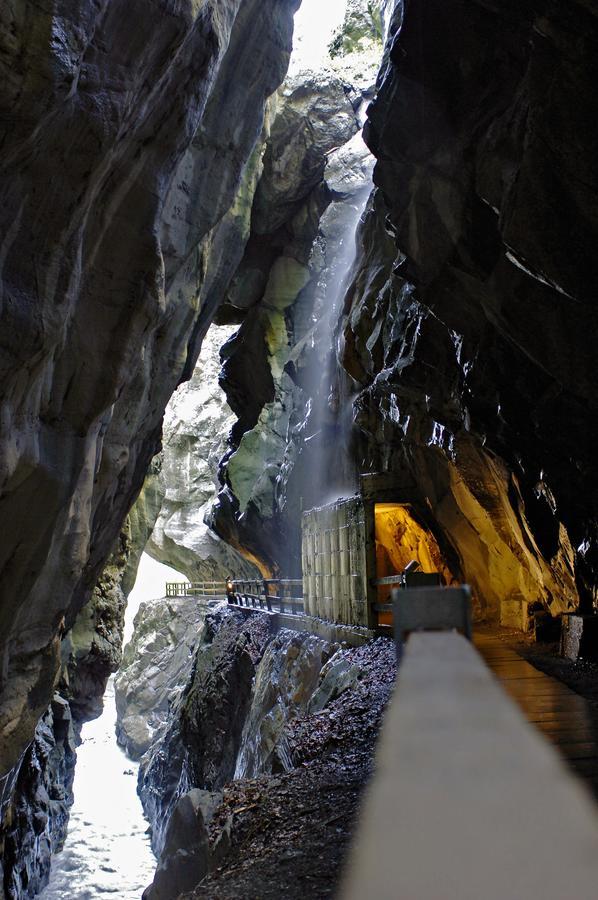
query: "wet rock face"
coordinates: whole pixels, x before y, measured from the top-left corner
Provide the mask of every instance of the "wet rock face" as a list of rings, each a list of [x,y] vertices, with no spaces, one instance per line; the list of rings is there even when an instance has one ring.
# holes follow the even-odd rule
[[[222,799],[222,795],[194,789],[183,795],[175,806],[166,831],[164,848],[152,884],[143,894],[143,900],[174,900],[185,891],[194,887],[207,873],[209,865],[209,850],[207,826],[210,820],[210,814]]]
[[[285,749],[278,746],[286,724],[289,720],[305,713],[316,688],[324,662],[329,658],[332,652],[331,645],[326,642],[307,634],[294,633],[283,629],[268,646],[257,668],[253,687],[250,712],[245,722],[235,769],[235,778],[250,778],[284,768],[286,757]]]
[[[206,633],[211,632],[211,642],[207,651],[197,655],[192,679],[181,708],[181,735],[188,754],[187,776],[193,784],[211,790],[218,789],[233,776],[241,741],[242,730],[249,706],[255,668],[270,638],[270,622],[266,616],[253,616],[246,620],[225,610],[206,624]],[[219,702],[213,702],[216,695]]]
[[[356,649],[335,645],[308,634],[283,629],[272,635],[264,616],[258,614],[245,621],[239,613],[224,609],[208,617],[207,626],[184,697],[171,710],[168,728],[158,737],[142,761],[139,789],[153,828],[153,844],[160,857],[154,881],[143,896],[151,900],[174,898],[203,879],[194,896],[280,896],[280,891],[294,897],[316,882],[323,897],[332,895],[341,859],[347,847],[359,794],[371,769],[373,745],[395,674],[395,647],[385,638]],[[300,881],[292,885],[294,865]],[[307,866],[309,882],[303,877]]]
[[[167,868],[166,828],[179,800],[190,791],[220,791],[229,782],[293,769],[292,750],[285,736],[290,723],[309,714],[315,714],[360,682],[365,675],[359,651],[350,651],[309,634],[282,629],[273,634],[269,617],[254,613],[248,618],[225,607],[207,615],[203,632],[189,664],[175,672],[172,668],[166,673],[172,700],[164,714],[162,726],[154,731],[149,748],[141,760],[139,792],[152,829],[152,846]],[[154,686],[140,678],[135,683],[128,677],[127,685],[141,717],[150,723],[151,715],[143,705],[143,690]],[[224,844],[210,852],[212,862],[225,851]],[[185,609],[171,609],[172,616],[186,620]],[[121,718],[120,727],[127,723]]]
[[[156,459],[130,515],[134,547],[144,548],[153,558],[180,571],[192,581],[224,581],[231,572],[239,579],[260,577],[257,569],[215,534],[207,524],[218,489],[217,482],[218,466],[227,449],[227,440],[235,419],[218,381],[221,366],[220,348],[236,331],[235,326],[212,326],[202,344],[201,353],[190,380],[179,387],[167,407],[163,427],[163,450]]]
[[[165,838],[164,829],[179,797],[193,788],[216,790],[233,777],[244,724],[251,698],[251,688],[256,666],[270,638],[270,621],[263,615],[253,616],[246,622],[242,614],[224,609],[206,617],[202,638],[192,661],[192,671],[181,673],[180,687],[185,691],[171,710],[165,730],[161,732],[141,761],[139,780],[139,791],[147,817],[152,825],[152,845],[157,855],[162,851]]]
[[[598,112],[595,90],[598,19],[590,3],[521,5],[508,11],[485,2],[407,4],[402,28],[400,7],[395,12],[390,56],[366,130],[367,141],[378,159],[374,179],[380,190],[371,203],[361,242],[360,263],[341,324],[342,364],[361,389],[353,410],[362,431],[361,459],[364,470],[395,471],[406,497],[431,510],[463,576],[473,583],[487,612],[497,617],[501,598],[541,602],[556,614],[592,597],[596,582],[596,471],[592,461],[596,439],[596,393],[592,362],[597,321],[591,290],[596,278],[597,182],[593,150]]]
[[[223,348],[222,384],[237,420],[231,432],[231,447],[222,461],[220,476],[223,486],[211,518],[214,529],[232,545],[246,548],[259,562],[263,572],[299,573],[300,564],[299,522],[301,503],[310,489],[306,422],[315,395],[326,398],[332,390],[327,374],[331,349],[329,318],[334,311],[335,291],[350,264],[343,253],[343,241],[352,242],[349,225],[371,182],[371,158],[359,134],[363,107],[372,94],[383,45],[370,11],[379,5],[358,3],[353,12],[362,24],[367,20],[365,43],[341,49],[316,69],[302,69],[300,54],[271,107],[271,124],[265,142],[262,169],[252,206],[251,229],[242,259],[228,289],[221,314],[241,320],[240,329]],[[300,472],[288,486],[301,456]],[[321,427],[311,422],[312,432]]]
[[[0,12],[3,173],[0,229],[5,238],[1,260],[2,308],[0,462],[0,520],[10,524],[2,545],[3,598],[0,613],[2,774],[17,762],[48,702],[59,663],[59,626],[64,615],[69,626],[94,585],[159,443],[161,419],[167,400],[186,369],[191,370],[212,312],[207,297],[201,312],[196,299],[208,248],[219,249],[217,224],[230,208],[262,126],[265,99],[281,82],[288,62],[295,0],[214,0],[153,5],[145,2],[67,3],[49,13],[33,3],[9,4]]]
[[[68,700],[74,716],[81,723],[96,718],[102,713],[103,697],[108,679],[118,668],[121,662],[126,599],[123,587],[129,562],[130,541],[128,528],[123,528],[116,545],[94,589],[91,601],[81,610],[72,627],[64,637],[61,647],[62,664],[60,687]]]
[[[14,791],[14,798],[7,812],[0,837],[3,874],[4,896],[13,900],[25,897],[34,897],[46,884],[49,874],[52,854],[60,850],[66,837],[70,807],[73,801],[72,788],[78,736],[67,701],[57,693],[37,727],[34,739],[21,764]]]
[[[131,641],[124,649],[122,663],[115,680],[115,693],[118,718],[117,725],[118,740],[132,759],[138,759],[147,751],[159,732],[166,724],[170,710],[175,704],[188,680],[193,663],[194,650],[202,639],[205,617],[210,606],[194,597],[166,598],[141,604],[135,620],[135,630]]]

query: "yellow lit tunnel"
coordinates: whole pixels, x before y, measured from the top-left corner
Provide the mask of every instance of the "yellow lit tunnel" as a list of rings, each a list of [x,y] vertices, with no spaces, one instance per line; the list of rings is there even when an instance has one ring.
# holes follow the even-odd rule
[[[420,570],[426,573],[440,572],[446,584],[452,582],[452,577],[444,562],[436,539],[414,519],[408,507],[397,503],[376,503],[375,508],[376,579],[402,572],[410,560],[417,560],[420,565]],[[390,602],[393,585],[378,585],[377,603],[382,604]],[[392,624],[392,618],[390,613],[379,613],[379,624]]]

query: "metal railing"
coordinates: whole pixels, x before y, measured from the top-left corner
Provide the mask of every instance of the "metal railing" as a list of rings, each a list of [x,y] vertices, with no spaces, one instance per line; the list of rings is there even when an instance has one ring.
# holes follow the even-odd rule
[[[181,583],[169,582],[166,583],[166,597],[182,597],[196,595],[200,596],[223,597],[227,596],[227,583],[224,581],[214,581],[194,582],[185,582]]]
[[[228,594],[229,603],[241,606],[263,609],[273,612],[287,613],[301,615],[304,611],[303,584],[302,579],[281,579],[245,580],[233,580],[232,585],[232,591]]]
[[[417,560],[411,560],[402,572],[370,580],[373,587],[389,586],[396,586],[397,588],[418,587],[429,587],[442,584],[442,576],[439,572],[425,573],[419,571],[420,565]],[[385,603],[375,603],[373,606],[374,611],[388,613],[392,612],[392,605],[390,601]]]
[[[166,597],[206,596],[211,597],[226,597],[231,605],[267,610],[271,612],[289,613],[298,615],[304,613],[303,580],[299,579],[278,578],[280,579],[267,579],[191,582],[166,582]]]

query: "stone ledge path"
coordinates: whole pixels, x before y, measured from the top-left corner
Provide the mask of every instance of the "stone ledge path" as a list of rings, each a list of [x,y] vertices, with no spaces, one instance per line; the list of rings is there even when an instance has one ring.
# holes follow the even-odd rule
[[[598,799],[598,709],[584,698],[556,679],[540,671],[524,659],[495,633],[481,628],[474,633],[474,644],[507,693],[516,701],[529,721],[537,727],[562,755],[572,770],[585,782]]]

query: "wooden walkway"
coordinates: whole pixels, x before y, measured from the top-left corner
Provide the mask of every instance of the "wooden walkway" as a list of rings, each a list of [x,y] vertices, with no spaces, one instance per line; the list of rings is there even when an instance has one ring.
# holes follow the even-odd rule
[[[489,631],[479,630],[474,637],[474,644],[506,691],[518,704],[526,716],[557,749],[572,769],[587,785],[598,799],[598,710],[585,699],[558,680],[540,671],[520,656],[495,634]]]

